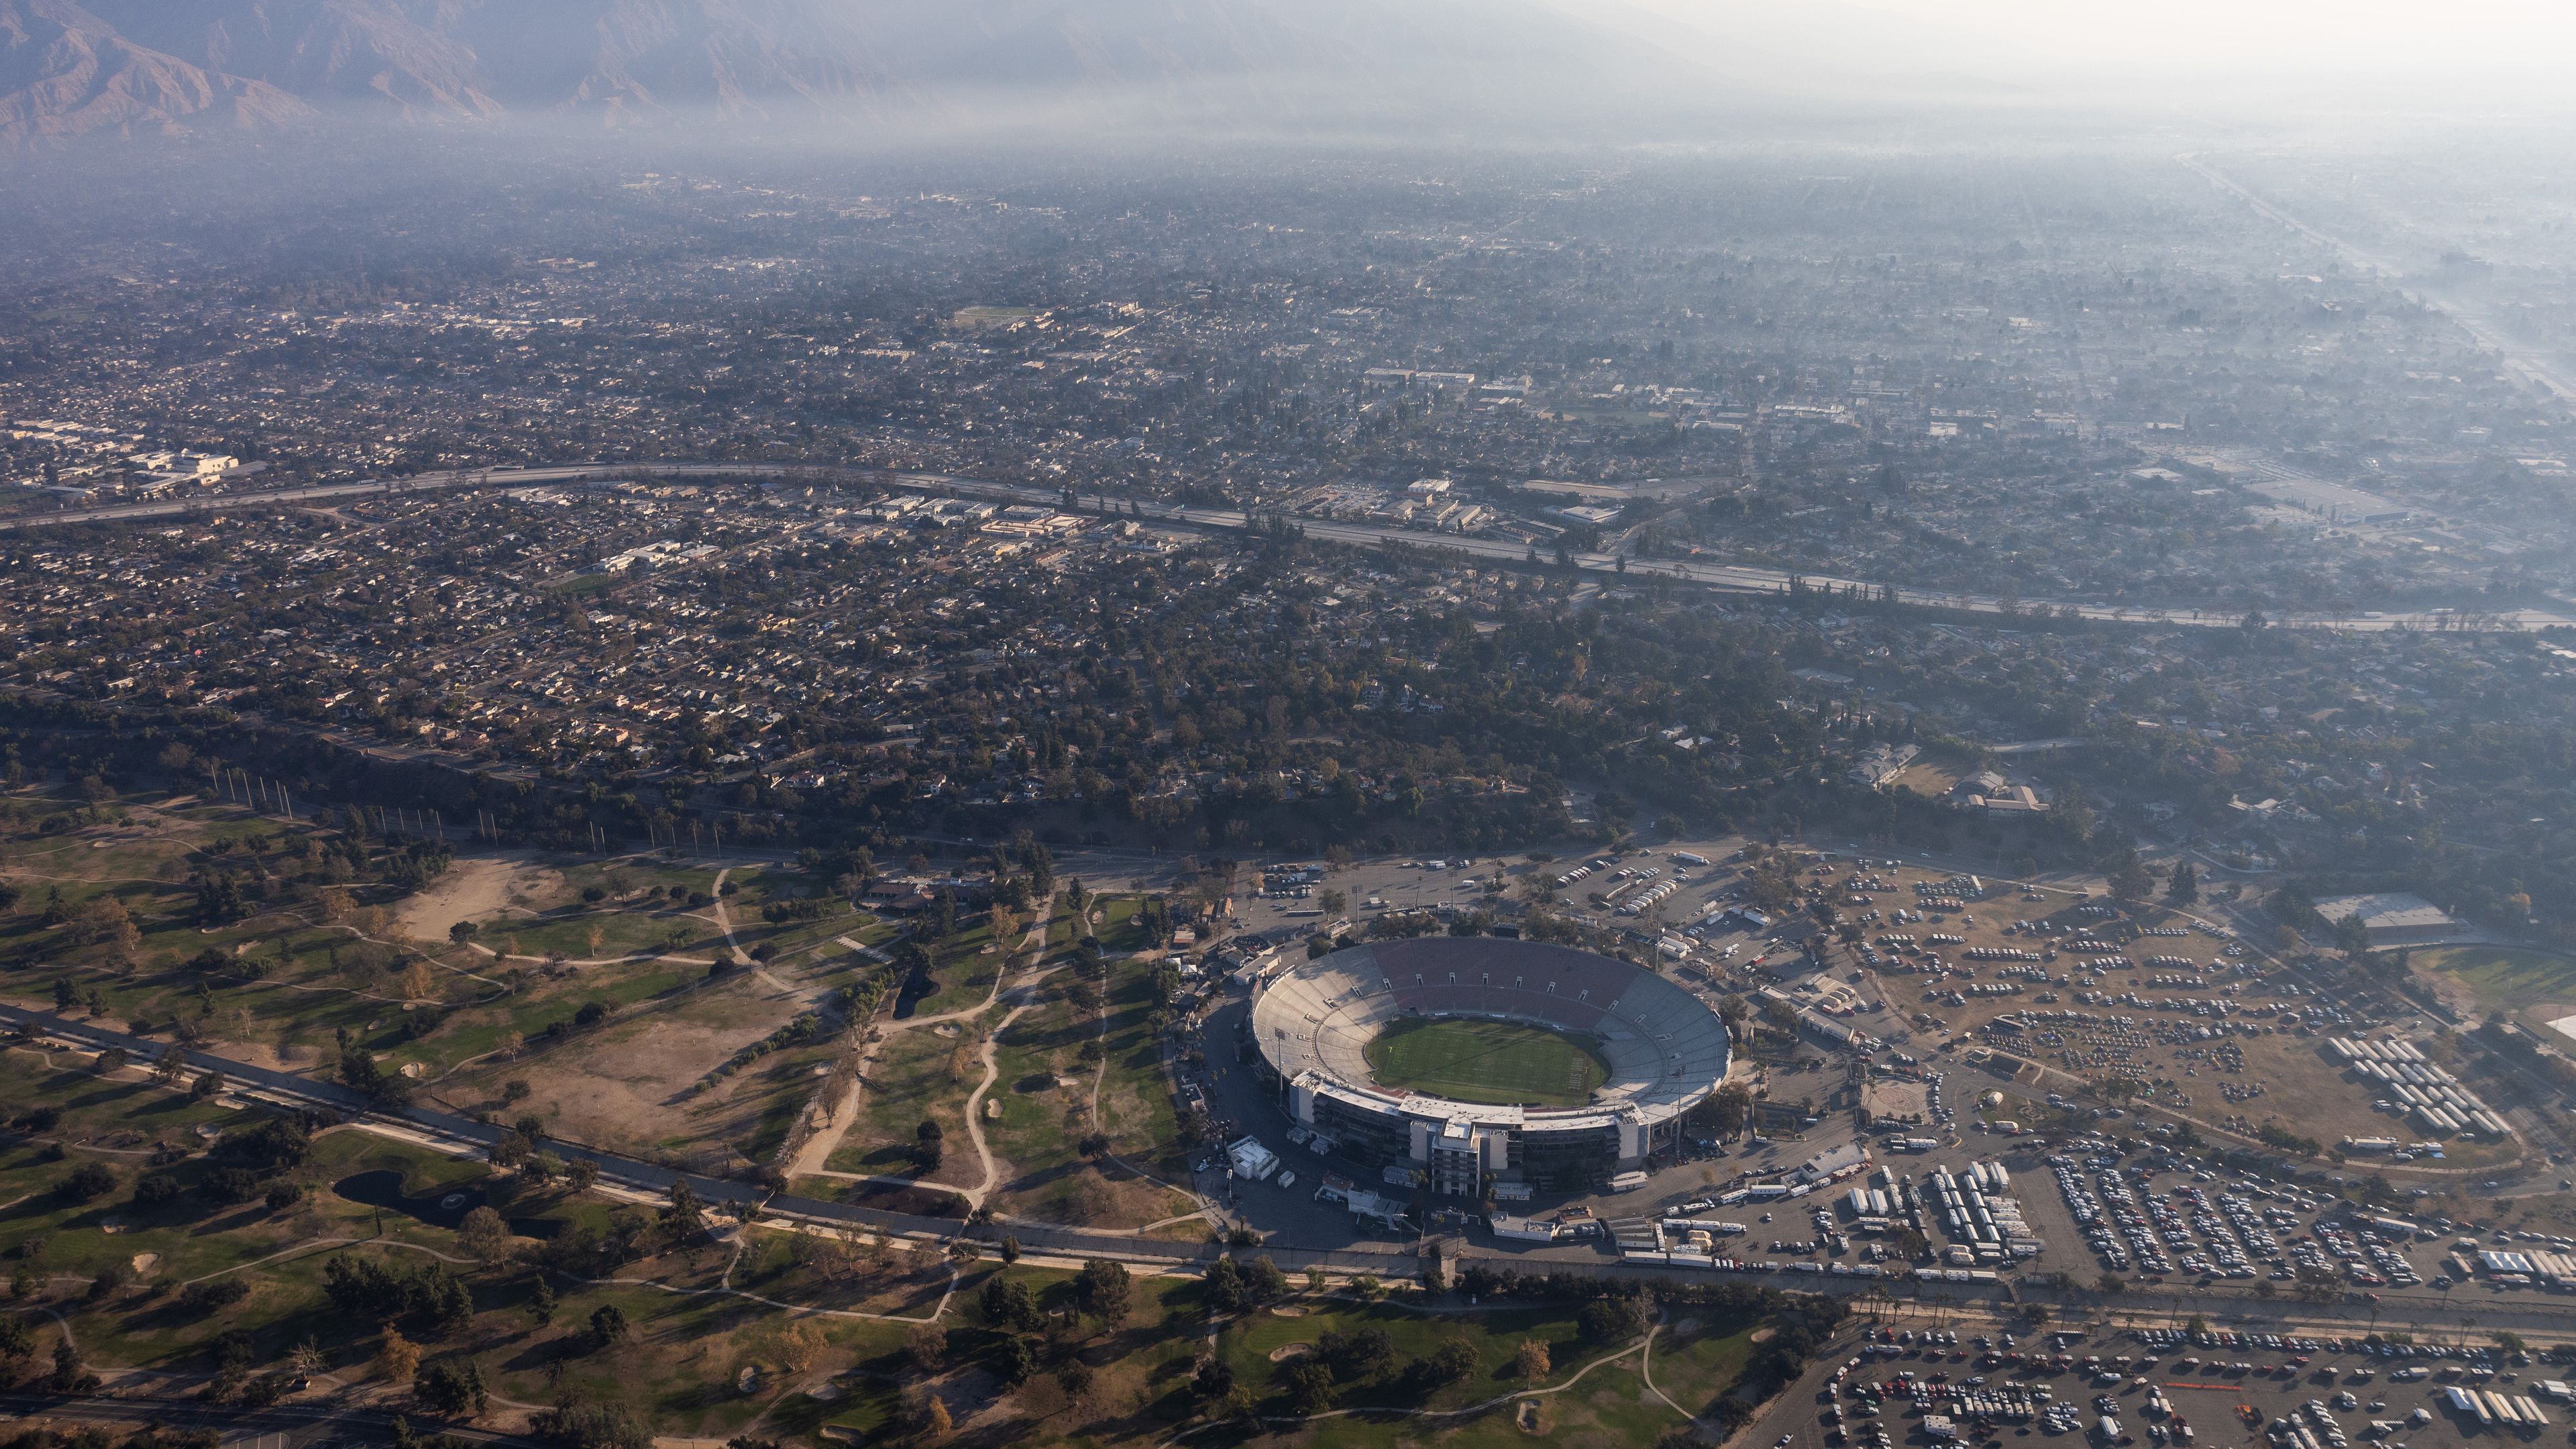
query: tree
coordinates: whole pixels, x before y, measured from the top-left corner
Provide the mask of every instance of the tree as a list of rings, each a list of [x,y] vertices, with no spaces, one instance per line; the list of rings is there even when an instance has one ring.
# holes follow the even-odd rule
[[[397,1383],[410,1381],[420,1364],[421,1351],[397,1329],[388,1327],[374,1362],[376,1369],[386,1378]]]
[[[2199,892],[2197,872],[2193,864],[2186,859],[2176,866],[2167,886],[2166,898],[2177,905],[2188,906],[2196,902]]]
[[[1240,1268],[1231,1256],[1222,1256],[1205,1271],[1202,1280],[1202,1292],[1210,1308],[1220,1312],[1236,1312],[1250,1305],[1249,1291]]]
[[[1252,1300],[1258,1303],[1270,1303],[1285,1297],[1291,1290],[1289,1280],[1270,1257],[1265,1255],[1254,1258],[1245,1268],[1245,1281]]]
[[[1546,1343],[1536,1339],[1525,1339],[1519,1346],[1515,1354],[1514,1367],[1516,1376],[1525,1382],[1534,1382],[1544,1378],[1552,1371],[1551,1355]]]
[[[2144,900],[2152,884],[2151,878],[2133,852],[2123,852],[2123,858],[2107,872],[2106,883],[2113,896],[2127,902]]]
[[[820,1328],[809,1322],[796,1322],[789,1325],[780,1332],[778,1353],[782,1364],[790,1373],[799,1374],[810,1368],[827,1342]]]
[[[540,1273],[534,1284],[526,1308],[529,1318],[540,1328],[549,1325],[557,1309],[557,1299],[549,1281]]]
[[[489,1206],[477,1206],[466,1214],[458,1229],[458,1243],[469,1254],[486,1263],[495,1262],[509,1252],[510,1234],[506,1224],[497,1212]]]
[[[353,1045],[343,1052],[338,1073],[343,1084],[366,1098],[372,1108],[385,1111],[398,1110],[408,1104],[411,1093],[410,1084],[398,1074],[383,1073],[372,1055],[360,1047]]]
[[[1070,1403],[1079,1403],[1088,1395],[1093,1386],[1095,1375],[1091,1367],[1078,1358],[1068,1361],[1056,1371],[1055,1379]]]
[[[1130,1276],[1124,1264],[1111,1259],[1090,1259],[1074,1283],[1076,1299],[1083,1313],[1106,1326],[1114,1326],[1124,1321],[1130,1311],[1132,1292]]]
[[[209,1202],[228,1204],[246,1202],[260,1195],[261,1186],[257,1175],[246,1167],[226,1166],[213,1169],[200,1178],[196,1188],[197,1193]]]
[[[186,1071],[185,1053],[179,1045],[173,1043],[165,1049],[152,1068],[152,1078],[158,1084],[165,1087],[174,1086]]]
[[[1749,1121],[1753,1098],[1751,1091],[1744,1083],[1727,1083],[1716,1090],[1705,1102],[1701,1114],[1713,1133],[1721,1141],[1732,1139],[1743,1131]]]
[[[1450,1337],[1428,1355],[1416,1361],[1408,1374],[1427,1389],[1434,1389],[1463,1381],[1477,1369],[1480,1359],[1474,1347],[1463,1339]]]
[[[1365,1325],[1347,1332],[1327,1331],[1318,1342],[1318,1356],[1345,1379],[1365,1379],[1382,1373],[1392,1364],[1395,1352],[1392,1337],[1384,1327]]]
[[[531,1426],[538,1437],[567,1449],[651,1449],[652,1435],[623,1405],[596,1405],[569,1399],[532,1416]]]
[[[590,1333],[595,1347],[602,1349],[627,1341],[631,1333],[628,1318],[617,1304],[602,1304],[592,1314],[589,1321]]]
[[[1624,1343],[1642,1333],[1646,1325],[1646,1311],[1640,1299],[1624,1294],[1615,1294],[1587,1302],[1577,1315],[1577,1328],[1587,1339],[1604,1344]]]
[[[660,1211],[659,1220],[665,1232],[675,1241],[688,1241],[704,1231],[705,1221],[703,1204],[685,1178],[674,1178],[668,1192],[668,1204]]]
[[[1027,1337],[1012,1333],[1003,1337],[997,1344],[989,1365],[994,1373],[1006,1383],[1015,1386],[1024,1382],[1036,1373],[1039,1366],[1035,1351]]]
[[[1235,1377],[1231,1366],[1221,1357],[1210,1355],[1197,1359],[1192,1380],[1192,1391],[1199,1397],[1207,1399],[1221,1398],[1234,1388]]]
[[[1321,1412],[1331,1407],[1335,1396],[1334,1378],[1330,1370],[1321,1364],[1308,1360],[1298,1360],[1291,1363],[1282,1375],[1291,1413],[1309,1415]]]
[[[2097,1279],[2096,1290],[2105,1295],[2116,1295],[2125,1291],[2126,1285],[2124,1281],[2110,1272],[2105,1272]]]
[[[913,1325],[906,1333],[905,1354],[915,1370],[925,1374],[934,1374],[944,1367],[947,1359],[947,1335],[933,1324],[922,1323]]]
[[[55,1187],[54,1195],[58,1201],[69,1204],[86,1202],[114,1189],[117,1179],[110,1169],[96,1162],[84,1162]]]
[[[414,1384],[414,1395],[427,1407],[444,1414],[455,1415],[484,1412],[488,1407],[488,1392],[478,1364],[469,1357],[435,1363],[419,1373]]]
[[[907,1432],[930,1442],[944,1440],[953,1429],[953,1420],[943,1401],[926,1387],[918,1385],[904,1396],[897,1413],[898,1425]]]
[[[70,1335],[66,1334],[57,1340],[53,1353],[53,1384],[58,1390],[69,1391],[79,1384],[84,1375],[82,1361],[77,1347]]]
[[[1031,1332],[1042,1326],[1045,1319],[1026,1281],[998,1276],[987,1280],[979,1296],[979,1304],[985,1321],[993,1327],[1009,1331]]]

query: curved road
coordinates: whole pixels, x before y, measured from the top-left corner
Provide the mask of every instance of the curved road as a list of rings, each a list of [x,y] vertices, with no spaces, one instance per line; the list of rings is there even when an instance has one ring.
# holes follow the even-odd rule
[[[810,478],[819,482],[850,482],[1062,508],[1062,490],[943,475],[819,465],[682,462],[635,462],[430,472],[399,480],[323,485],[56,512],[0,520],[0,533],[66,524],[170,518],[230,509],[325,505],[344,500],[459,488],[533,486],[636,475]],[[1630,558],[1622,575],[1618,555],[1592,552],[1573,556],[1580,569],[1597,574],[1642,578],[1665,577],[1730,592],[1782,595],[1793,585],[1839,593],[1849,590],[1906,605],[2003,616],[2025,614],[2042,607],[2061,614],[2069,607],[2086,620],[2232,629],[2241,621],[2234,614],[1978,595],[1763,567]],[[1307,537],[1364,545],[1396,544],[1506,563],[1526,561],[1527,545],[1399,528],[1294,519]],[[1249,521],[1243,511],[1135,501],[1132,515],[1123,512],[1130,501],[1095,493],[1087,496],[1100,513],[1116,509],[1145,522],[1215,532],[1241,532]],[[2284,615],[2275,621],[2286,627],[2387,631],[2448,628],[2459,615],[2402,610],[2370,616]],[[2524,608],[2486,616],[2488,628],[2576,627],[2576,613]]]
[[[548,1141],[548,1151],[598,1164],[604,1181],[658,1195],[683,1178],[709,1204],[741,1203],[772,1215],[823,1223],[855,1224],[906,1237],[997,1241],[1007,1230],[1033,1254],[1116,1259],[1154,1271],[1192,1269],[1232,1250],[1217,1245],[1147,1241],[1128,1235],[1019,1223],[985,1226],[893,1213],[765,1190],[754,1184],[687,1173],[571,1143]],[[2236,1322],[2288,1318],[2352,1324],[2475,1314],[2482,1327],[2567,1332],[2573,1310],[2546,1300],[2500,1298],[2491,1292],[2388,1290],[2378,1302],[2302,1303],[2172,1283],[2134,1292],[2121,1306],[2207,1314]],[[346,1118],[371,1115],[412,1128],[446,1150],[487,1148],[500,1137],[500,1128],[423,1107],[373,1115],[357,1095],[339,1086],[191,1051],[184,1053],[192,1071],[222,1071],[229,1081],[300,1100]],[[1709,1275],[1694,1270],[1624,1263],[1589,1245],[1516,1248],[1501,1243],[1477,1243],[1465,1255],[1536,1271],[1566,1268],[1599,1276],[1708,1282]],[[1361,1243],[1308,1247],[1273,1239],[1260,1249],[1292,1276],[1311,1266],[1341,1273],[1369,1272],[1391,1281],[1411,1278],[1423,1265],[1409,1244]],[[0,1003],[0,1023],[86,1047],[121,1046],[137,1064],[156,1060],[165,1044],[36,1009]],[[2098,1294],[2056,1291],[2033,1278],[1987,1285],[1885,1283],[1892,1292],[1960,1303],[2051,1302],[2070,1309],[2103,1307]],[[1858,1293],[1853,1280],[1803,1280],[1784,1274],[1764,1281],[1781,1288]]]

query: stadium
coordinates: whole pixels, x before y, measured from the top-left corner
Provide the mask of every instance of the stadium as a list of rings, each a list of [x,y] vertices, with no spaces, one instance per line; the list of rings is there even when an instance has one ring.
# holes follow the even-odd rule
[[[1499,938],[1439,936],[1371,942],[1308,961],[1272,977],[1254,1004],[1250,1024],[1293,1120],[1328,1140],[1326,1148],[1450,1195],[1481,1197],[1488,1182],[1566,1193],[1595,1187],[1673,1142],[1680,1118],[1713,1091],[1728,1070],[1729,1042],[1724,1024],[1708,1006],[1676,983],[1618,960],[1562,947]]]

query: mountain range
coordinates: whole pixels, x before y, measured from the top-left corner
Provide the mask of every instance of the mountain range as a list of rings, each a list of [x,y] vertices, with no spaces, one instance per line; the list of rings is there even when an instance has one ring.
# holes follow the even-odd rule
[[[1236,111],[1354,101],[1503,113],[1538,98],[1707,81],[1646,37],[1593,24],[1541,0],[635,0],[0,0],[0,142],[25,144],[98,132],[167,133],[284,128],[350,114],[416,123],[468,123],[514,116],[569,116],[626,126],[687,117],[753,122],[808,113],[880,117],[975,96],[1219,96]]]

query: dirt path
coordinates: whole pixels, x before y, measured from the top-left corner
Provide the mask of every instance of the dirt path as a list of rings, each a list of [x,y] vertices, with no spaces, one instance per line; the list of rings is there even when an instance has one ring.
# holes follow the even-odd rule
[[[718,870],[712,883],[713,907],[715,923],[724,935],[726,949],[732,953],[734,966],[749,964],[749,959],[738,946],[722,889],[731,870],[727,867]]]
[[[983,1169],[980,1184],[965,1193],[972,1206],[983,1207],[998,1184],[1002,1166],[991,1152],[983,1130],[981,1103],[999,1077],[998,1036],[1033,1003],[1024,1000],[1006,1013],[984,1038],[980,1053],[984,1068],[984,1077],[964,1104],[969,1137]]]
[[[1663,1402],[1697,1426],[1697,1416],[1672,1399],[1654,1384],[1651,1375],[1651,1355],[1654,1338],[1663,1325],[1658,1323],[1648,1329],[1643,1349],[1644,1353],[1640,1363],[1640,1374],[1645,1388]]]
[[[1201,1218],[1220,1228],[1225,1227],[1225,1216],[1216,1204],[1190,1187],[1179,1186],[1137,1166],[1117,1153],[1104,1153],[1105,1159],[1144,1181],[1152,1182],[1168,1191],[1200,1204],[1198,1211],[1131,1231],[1139,1235],[1172,1222]],[[1106,1052],[1096,1065],[1088,1096],[1088,1118],[1093,1133],[1104,1133],[1100,1112],[1100,1095],[1108,1064]],[[1109,1006],[1104,993],[1095,1039],[1105,1044],[1108,1031]]]
[[[1035,1006],[1035,990],[1043,973],[1026,976],[1011,992],[1017,1003],[986,1033],[980,1051],[985,1075],[965,1104],[966,1126],[983,1172],[979,1185],[965,1193],[972,1207],[983,1207],[1000,1183],[1003,1164],[993,1155],[984,1132],[981,1104],[999,1077],[998,1038],[1018,1016]],[[1032,923],[1018,944],[1029,952],[1023,965],[1034,969],[1043,958],[1054,898],[1051,892],[1033,913]],[[1001,985],[1010,968],[1007,952],[985,1007],[1002,998]]]
[[[1308,1424],[1336,1418],[1363,1416],[1396,1416],[1433,1419],[1454,1419],[1482,1415],[1497,1407],[1521,1400],[1540,1398],[1567,1392],[1597,1369],[1651,1346],[1651,1332],[1647,1339],[1594,1360],[1557,1385],[1509,1392],[1463,1408],[1444,1410],[1419,1409],[1383,1406],[1329,1410],[1311,1415],[1260,1415],[1257,1420],[1264,1424]],[[1206,1431],[1242,1422],[1234,1419],[1219,1419],[1181,1431],[1163,1442],[1168,1447]],[[1659,1392],[1656,1397],[1670,1404]],[[1684,1412],[1686,1421],[1693,1417]]]
[[[487,1266],[479,1259],[449,1255],[424,1246],[396,1240],[376,1238],[327,1237],[306,1241],[266,1256],[234,1265],[200,1277],[181,1281],[179,1287],[185,1287],[312,1250],[336,1246],[375,1244],[382,1247],[421,1253],[444,1262],[478,1267]]]
[[[885,1022],[867,1041],[849,1087],[829,1109],[830,1119],[826,1126],[812,1135],[785,1169],[790,1182],[798,1175],[826,1176],[837,1180],[900,1182],[906,1185],[921,1185],[914,1180],[825,1171],[824,1165],[839,1147],[858,1114],[858,1105],[870,1069],[884,1041],[897,1032],[979,1017],[999,1002],[1012,965],[1007,952],[997,970],[986,1000],[968,1009]],[[983,1138],[978,1115],[980,1101],[999,1073],[995,1051],[999,1033],[1018,1012],[1015,1008],[987,1038],[982,1053],[987,1075],[967,1103],[969,1130],[984,1174],[983,1187],[968,1195],[978,1207],[997,1179],[998,1167]],[[1055,897],[1051,892],[1033,912],[1033,922],[1018,944],[1029,952],[1025,965],[1034,966],[1042,960]],[[842,937],[841,943],[864,953],[857,943]]]

